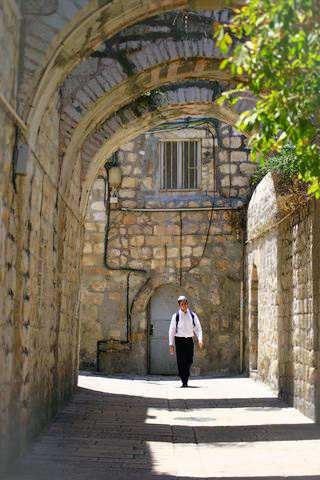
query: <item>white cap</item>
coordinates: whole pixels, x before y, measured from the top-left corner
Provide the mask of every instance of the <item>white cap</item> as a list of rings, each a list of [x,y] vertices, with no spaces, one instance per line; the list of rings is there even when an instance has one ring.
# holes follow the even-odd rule
[[[180,297],[179,295],[178,302],[179,303],[181,301],[187,301],[187,298],[185,296],[181,295]]]

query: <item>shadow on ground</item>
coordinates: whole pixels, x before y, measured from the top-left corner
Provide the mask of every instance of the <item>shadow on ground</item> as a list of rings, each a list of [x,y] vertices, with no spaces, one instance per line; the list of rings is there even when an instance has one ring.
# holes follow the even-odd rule
[[[320,479],[320,475],[310,476],[236,476],[196,476],[192,471],[188,477],[171,473],[175,471],[175,446],[179,444],[187,448],[194,445],[194,453],[199,444],[221,445],[221,449],[230,444],[259,442],[310,440],[320,439],[320,426],[312,423],[298,424],[277,424],[234,426],[205,426],[214,419],[216,409],[225,408],[269,409],[275,411],[288,408],[286,404],[274,398],[228,398],[224,399],[178,398],[173,399],[110,393],[105,393],[84,388],[78,388],[73,400],[55,419],[12,468],[6,480],[75,480],[162,479],[173,479],[252,480],[306,480]],[[156,423],[157,418],[150,415],[150,409],[173,413],[173,423]],[[208,417],[199,416],[195,413],[197,409],[207,409],[210,413]],[[186,425],[174,425],[175,420],[184,421]],[[180,414],[190,411],[190,416],[186,417]],[[188,426],[189,421],[193,422],[193,426]],[[186,450],[186,455],[190,455],[190,450]]]

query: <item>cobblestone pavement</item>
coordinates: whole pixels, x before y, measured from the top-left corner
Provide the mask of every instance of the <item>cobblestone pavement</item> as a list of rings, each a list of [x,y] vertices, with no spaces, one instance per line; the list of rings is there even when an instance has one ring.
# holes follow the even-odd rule
[[[190,388],[181,390],[179,381],[172,377],[104,376],[84,373],[79,379],[79,388],[73,399],[49,426],[11,470],[7,480],[42,480],[169,479],[245,479],[256,480],[301,479],[305,480],[320,479],[320,427],[294,409],[281,402],[265,387],[247,378],[206,378],[195,377],[190,380]]]

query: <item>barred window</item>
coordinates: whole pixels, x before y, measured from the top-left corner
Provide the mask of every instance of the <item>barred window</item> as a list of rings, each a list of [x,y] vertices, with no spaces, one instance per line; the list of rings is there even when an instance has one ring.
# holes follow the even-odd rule
[[[184,190],[197,189],[200,187],[201,173],[201,144],[200,140],[185,140],[183,141],[164,141],[160,142],[160,157],[161,179],[161,189],[171,190],[175,190],[179,189]]]

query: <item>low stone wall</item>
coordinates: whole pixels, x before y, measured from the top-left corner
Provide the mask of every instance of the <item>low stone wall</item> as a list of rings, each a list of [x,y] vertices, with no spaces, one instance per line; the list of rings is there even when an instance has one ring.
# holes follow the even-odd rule
[[[272,175],[268,174],[255,190],[248,207],[247,218],[247,238],[249,242],[247,246],[247,307],[248,319],[246,327],[247,351],[247,366],[253,376],[258,376],[264,382],[271,386],[274,390],[278,390],[278,358],[279,354],[278,331],[278,250],[277,237],[273,229],[267,230],[278,221],[277,195]]]
[[[257,371],[251,370],[251,374],[271,386],[285,400],[311,418],[315,419],[319,418],[319,366],[317,357],[319,324],[318,292],[319,272],[319,203],[312,200],[304,207],[297,208],[292,214],[286,215],[280,208],[280,197],[277,190],[277,179],[270,174],[258,185],[248,210],[248,231],[249,243],[247,249],[248,287],[248,308],[247,331],[249,337],[247,349],[249,369],[254,351],[254,342],[250,335],[257,320],[258,338],[256,347],[258,351]],[[252,287],[252,278],[255,268],[257,279],[255,285],[258,289],[257,301],[254,300],[254,291]],[[254,312],[256,307],[258,311],[256,320]],[[264,209],[260,207],[263,202]]]

